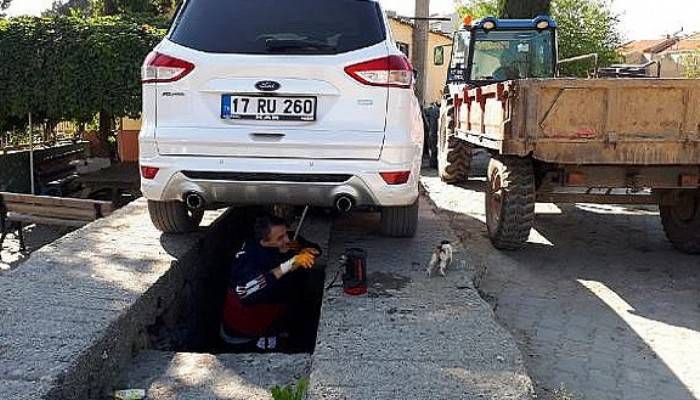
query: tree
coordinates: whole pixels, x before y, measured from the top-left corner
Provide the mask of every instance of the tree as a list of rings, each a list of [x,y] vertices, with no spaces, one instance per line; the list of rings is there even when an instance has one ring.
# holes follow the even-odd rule
[[[0,18],[2,18],[6,15],[2,12],[9,8],[9,7],[12,0],[0,0]]]
[[[482,18],[488,16],[493,16],[512,19],[523,18],[533,18],[539,15],[549,15],[551,0],[531,0],[527,1],[519,0],[468,0],[465,2],[457,0],[458,12],[462,15],[470,15],[476,18]]]
[[[489,16],[496,16],[500,15],[499,7],[497,2],[493,0],[469,0],[464,5],[462,1],[457,0],[458,9],[457,10],[459,15],[464,16],[469,15],[477,19],[483,18]]]
[[[50,9],[42,14],[45,16],[76,16],[87,17],[93,15],[93,1],[89,0],[54,0]]]
[[[550,15],[550,6],[551,0],[499,0],[499,15],[501,18],[516,19],[530,19],[540,15]]]
[[[548,8],[558,25],[558,38],[560,59],[593,53],[598,53],[601,66],[605,66],[619,61],[618,49],[623,41],[617,29],[619,22],[618,16],[612,11],[609,0],[552,0]],[[476,19],[489,15],[506,15],[529,16],[539,14],[544,10],[545,2],[540,0],[533,0],[527,3],[529,7],[526,11],[523,0],[508,0],[515,5],[509,7],[506,0],[469,0],[458,8],[461,15],[473,15]],[[562,75],[575,76],[586,76],[591,66],[584,63],[572,63],[562,67]],[[530,12],[524,15],[520,12]],[[508,14],[517,12],[519,14]]]
[[[695,52],[684,55],[682,59],[682,63],[683,73],[684,77],[691,79],[700,79],[700,51],[695,51]]]
[[[623,40],[617,28],[619,24],[619,17],[612,11],[609,0],[553,0],[552,5],[552,15],[559,25],[558,35],[559,41],[559,51],[561,59],[592,53],[598,54],[600,66],[606,66],[620,61],[620,56],[618,50]],[[584,63],[574,63],[563,66],[562,74],[572,76],[586,76],[590,68]]]
[[[98,156],[109,156],[109,138],[114,117],[137,116],[141,109],[141,89],[140,66],[147,53],[162,39],[165,31],[155,27],[146,20],[129,17],[107,17],[85,18],[59,16],[48,18],[23,17],[0,21],[0,82],[0,129],[19,126],[30,111],[35,120],[50,121],[73,120],[81,123],[91,121],[98,113],[105,119],[101,127],[101,142],[98,147]]]
[[[68,16],[93,17],[104,16],[127,15],[134,17],[138,16],[149,19],[153,17],[168,17],[174,12],[175,6],[174,0],[54,0],[52,8],[47,14],[55,16],[61,15]],[[98,152],[100,156],[106,156],[109,149],[109,139],[114,126],[115,116],[109,109],[99,109]]]
[[[54,0],[52,7],[45,15],[50,16],[65,15],[63,16],[76,15],[85,17],[92,16],[99,16],[129,14],[141,14],[145,15],[171,17],[176,8],[176,0]]]

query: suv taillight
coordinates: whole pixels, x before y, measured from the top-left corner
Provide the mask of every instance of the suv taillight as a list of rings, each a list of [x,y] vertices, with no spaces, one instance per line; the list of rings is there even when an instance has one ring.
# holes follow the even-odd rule
[[[143,178],[149,180],[153,180],[159,172],[159,168],[155,167],[145,166],[141,166],[141,174]]]
[[[164,83],[177,81],[190,73],[196,67],[192,63],[170,56],[156,52],[152,52],[147,56],[142,69],[142,83]]]
[[[410,88],[413,82],[413,70],[409,61],[403,56],[392,55],[387,57],[368,61],[346,67],[345,72],[359,82],[367,85],[387,87]]]

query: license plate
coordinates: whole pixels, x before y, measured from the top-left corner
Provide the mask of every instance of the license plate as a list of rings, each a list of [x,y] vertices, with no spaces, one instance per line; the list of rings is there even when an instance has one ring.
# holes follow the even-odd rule
[[[255,96],[223,95],[222,99],[221,118],[225,119],[242,120],[281,121],[315,121],[316,117],[317,101],[316,97],[295,97],[273,96]]]

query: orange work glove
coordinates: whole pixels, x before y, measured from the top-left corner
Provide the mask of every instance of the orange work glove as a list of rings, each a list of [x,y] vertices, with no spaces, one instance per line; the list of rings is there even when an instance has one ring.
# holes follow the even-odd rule
[[[316,257],[319,255],[320,255],[320,251],[314,248],[303,248],[300,252],[299,254],[310,254]]]
[[[313,251],[308,251],[305,248],[302,252],[293,258],[293,263],[297,266],[307,269],[309,269],[313,267],[315,263],[316,256],[318,255],[318,251],[314,249],[308,249]]]

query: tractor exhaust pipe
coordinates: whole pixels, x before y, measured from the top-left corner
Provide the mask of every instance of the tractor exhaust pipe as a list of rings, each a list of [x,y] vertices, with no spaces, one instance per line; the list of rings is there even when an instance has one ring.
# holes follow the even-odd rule
[[[185,201],[186,205],[190,210],[197,211],[203,209],[205,204],[205,200],[201,194],[195,192],[191,192],[185,195]]]
[[[350,197],[346,195],[341,195],[336,199],[335,203],[335,207],[339,212],[343,213],[347,213],[351,211],[354,206],[354,200]]]

